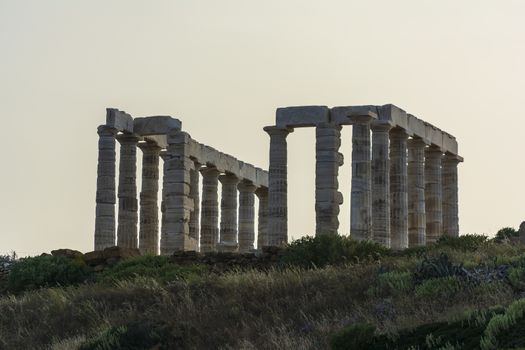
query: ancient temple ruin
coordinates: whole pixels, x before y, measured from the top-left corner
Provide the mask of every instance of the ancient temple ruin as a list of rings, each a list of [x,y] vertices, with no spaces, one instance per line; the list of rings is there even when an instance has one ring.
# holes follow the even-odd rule
[[[263,128],[270,135],[269,170],[260,169],[192,139],[189,134],[181,130],[180,120],[167,116],[134,118],[121,110],[107,109],[106,123],[98,128],[99,150],[96,205],[95,250],[115,245],[131,248],[139,248],[142,252],[168,254],[180,250],[247,252],[254,250],[257,231],[257,248],[284,245],[288,240],[287,155],[287,136],[297,127],[316,127],[316,182],[315,192],[316,234],[337,234],[339,226],[339,208],[345,196],[339,191],[338,174],[344,158],[339,151],[341,143],[341,127],[352,125],[351,236],[359,240],[371,239],[391,248],[400,249],[433,243],[442,235],[459,236],[457,165],[464,160],[459,156],[456,138],[451,135],[393,105],[344,106],[329,108],[323,105],[277,108],[276,125]],[[137,198],[137,147],[142,151],[142,185],[139,202]],[[120,145],[118,192],[116,188],[116,140]],[[160,221],[158,199],[160,180],[162,184]],[[255,196],[258,200],[257,230],[255,226]],[[160,159],[163,159],[163,174],[159,172]],[[221,185],[221,198],[219,207],[219,181]]]
[[[458,155],[457,140],[451,135],[393,105],[344,106],[329,108],[325,106],[310,106],[279,108],[276,115],[276,125],[263,128],[270,136],[270,153],[268,199],[268,241],[270,245],[280,245],[286,243],[288,238],[287,225],[287,136],[297,127],[316,127],[316,185],[315,192],[316,234],[337,234],[339,225],[339,207],[343,201],[343,194],[338,191],[338,168],[343,165],[343,157],[339,151],[342,125],[352,125],[351,230],[351,237],[360,240],[371,239],[395,249],[399,249],[433,243],[442,235],[459,236],[458,209],[458,186],[457,165],[464,160]]]
[[[99,145],[95,231],[95,251],[116,245],[129,248],[139,248],[143,253],[168,254],[180,250],[200,250],[204,252],[217,250],[247,252],[254,249],[254,210],[255,196],[259,197],[258,224],[258,246],[267,245],[266,221],[268,176],[267,172],[192,139],[189,134],[181,130],[181,122],[177,119],[167,116],[136,118],[116,109],[108,109],[105,124],[98,127]],[[143,152],[142,163],[142,185],[139,202],[137,198],[137,147]],[[159,171],[160,158],[163,162],[160,240],[159,246],[159,214],[158,197],[160,176]],[[120,145],[120,155],[118,181],[118,191],[116,191],[116,140]],[[221,214],[219,222],[218,182],[222,184]],[[202,195],[198,185],[202,175]]]

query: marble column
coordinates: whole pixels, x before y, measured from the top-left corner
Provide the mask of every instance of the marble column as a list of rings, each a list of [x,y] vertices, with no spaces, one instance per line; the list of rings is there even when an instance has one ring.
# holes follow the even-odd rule
[[[200,207],[200,198],[199,191],[200,175],[199,170],[202,165],[194,161],[194,169],[190,170],[190,190],[189,197],[193,199],[194,204],[194,208],[190,215],[189,227],[190,237],[194,239],[198,242],[200,241],[200,229],[199,225]]]
[[[442,216],[442,171],[441,167],[442,159],[442,153],[439,147],[435,146],[430,146],[425,153],[425,198],[426,220],[426,243],[429,244],[435,243],[442,234],[443,225]]]
[[[193,200],[190,196],[190,173],[194,168],[194,162],[189,156],[189,147],[191,139],[187,133],[179,131],[173,131],[168,136],[168,158],[165,162],[164,172],[165,182],[164,196],[165,194],[164,217],[163,221],[164,227],[161,236],[160,250],[162,255],[169,255],[176,251],[196,251],[198,248],[198,243],[194,238],[190,236],[189,225],[190,215],[194,208]]]
[[[372,172],[372,236],[373,240],[387,247],[390,247],[391,241],[390,210],[390,174],[389,151],[389,132],[392,127],[390,123],[382,122],[372,123],[372,162],[371,166]]]
[[[243,253],[252,251],[254,249],[255,229],[254,225],[255,211],[255,193],[256,187],[253,183],[246,181],[242,181],[238,184],[239,196],[239,210],[238,233],[239,252]]]
[[[343,196],[338,190],[338,172],[339,168],[343,163],[343,156],[339,151],[341,143],[340,134],[341,126],[327,123],[323,123],[316,126],[316,185],[315,200],[316,222],[316,235],[323,234],[337,234],[339,226],[338,214],[340,210],[339,206],[343,201]]]
[[[398,250],[408,248],[408,203],[407,180],[407,145],[408,135],[404,129],[400,128],[395,128],[390,131],[390,211],[391,233],[391,248]]]
[[[162,150],[159,155],[163,162],[162,182],[161,201],[160,212],[161,210],[161,219],[160,236],[163,237],[166,233],[166,229],[167,229],[165,221],[166,221],[166,215],[165,211],[166,207],[166,189],[168,185],[168,180],[166,176],[166,166],[167,162],[170,158],[170,156],[166,150]],[[160,251],[160,245],[159,248]]]
[[[255,193],[257,196],[259,201],[258,214],[258,224],[257,245],[257,249],[260,250],[264,247],[268,245],[268,188],[264,187],[259,187]]]
[[[449,236],[458,237],[459,235],[458,200],[458,164],[463,160],[459,156],[448,153],[446,153],[443,159],[442,168],[442,191],[443,199],[442,203],[443,215],[443,234]]]
[[[264,130],[270,135],[270,144],[268,198],[268,240],[267,242],[269,246],[281,246],[287,244],[288,235],[287,185],[287,145],[286,138],[292,130],[284,128],[275,127],[271,127],[265,127]]]
[[[352,239],[361,240],[368,240],[372,239],[372,222],[371,215],[372,211],[371,192],[371,156],[370,123],[373,117],[365,116],[355,118],[352,128],[352,168],[351,191],[351,226],[350,231]]]
[[[118,191],[119,205],[118,216],[117,239],[117,245],[121,247],[130,248],[138,248],[137,226],[138,222],[138,207],[137,194],[136,177],[137,169],[136,164],[137,160],[136,158],[137,146],[139,138],[136,134],[120,134],[116,137],[120,144],[119,182]]]
[[[218,177],[220,173],[216,168],[210,167],[205,167],[200,170],[203,178],[202,201],[202,210],[200,244],[200,252],[206,252],[215,251],[219,235],[219,218],[218,195]]]
[[[220,251],[233,252],[238,251],[237,233],[237,211],[238,197],[237,186],[239,182],[239,178],[232,174],[219,175],[219,180],[222,185],[221,212],[220,231]]]
[[[96,209],[94,247],[95,250],[101,250],[115,245],[115,214],[116,192],[115,183],[116,169],[115,138],[117,130],[104,125],[100,125],[97,130],[99,136],[98,147],[97,187],[96,196]]]
[[[142,165],[142,187],[140,195],[140,210],[139,233],[139,248],[142,254],[158,254],[158,242],[159,234],[158,211],[159,171],[159,156],[161,149],[155,142],[148,141],[143,143],[139,143],[138,146],[143,152]]]
[[[426,144],[421,138],[413,138],[408,141],[408,229],[409,247],[424,246],[426,243],[426,225],[425,202],[425,150]]]

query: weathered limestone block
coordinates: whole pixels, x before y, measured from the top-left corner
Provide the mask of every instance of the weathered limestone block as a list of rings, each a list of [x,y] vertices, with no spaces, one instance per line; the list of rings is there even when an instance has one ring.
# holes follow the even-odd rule
[[[338,152],[341,144],[340,135],[341,126],[327,123],[320,123],[316,129],[316,199],[315,203],[316,217],[316,235],[325,234],[337,234],[339,226],[338,216],[339,212],[339,207],[342,202],[342,196],[338,190],[338,171],[339,167],[343,162],[342,154]]]
[[[232,174],[219,175],[219,180],[222,185],[221,212],[220,233],[220,251],[238,251],[237,232],[237,211],[238,197],[237,186],[239,182],[239,178]]]
[[[443,220],[443,234],[449,236],[458,237],[459,235],[458,198],[458,165],[462,160],[462,158],[454,154],[446,153],[443,158],[442,167],[442,192],[443,200],[442,198]]]
[[[127,248],[138,248],[137,228],[138,220],[138,204],[137,197],[136,174],[137,170],[136,165],[136,159],[137,145],[140,138],[134,134],[121,134],[116,137],[120,144],[120,155],[119,178],[118,194],[119,202],[117,238],[117,246]]]
[[[284,128],[272,127],[265,127],[264,129],[270,136],[270,155],[269,164],[268,187],[268,246],[280,246],[287,243],[288,235],[288,231],[287,222],[288,218],[287,201],[287,145],[286,138],[292,130]]]
[[[328,107],[324,106],[298,106],[296,107],[290,107],[278,108],[276,112],[276,127],[285,129],[288,128],[300,127],[315,126],[321,123],[329,123],[329,116],[330,112]]]
[[[115,207],[116,199],[115,176],[116,170],[115,137],[117,133],[116,129],[105,126],[99,126],[97,131],[99,135],[98,149],[99,148],[98,160],[96,202],[96,210],[94,242],[95,250],[102,250],[107,247],[115,246]]]
[[[407,145],[408,135],[404,129],[398,128],[393,128],[390,133],[390,210],[391,232],[391,248],[396,249],[401,249],[408,248],[408,205],[407,172]]]
[[[194,169],[190,170],[190,189],[189,196],[192,200],[193,198],[194,208],[190,215],[189,229],[190,231],[190,237],[194,239],[198,242],[200,241],[200,229],[199,225],[200,209],[199,187],[200,177],[199,172],[201,164],[197,162],[194,162]]]
[[[372,239],[372,220],[371,216],[372,212],[371,191],[371,155],[370,132],[370,124],[373,118],[370,116],[365,116],[358,118],[354,118],[352,129],[352,168],[351,191],[351,228],[350,230],[352,238],[359,240],[368,240]]]
[[[372,133],[372,231],[372,239],[386,247],[390,247],[391,241],[390,210],[390,177],[389,148],[389,132],[393,124],[386,122],[376,122],[371,125]]]
[[[106,125],[109,127],[125,133],[133,133],[133,118],[128,114],[123,111],[117,109],[111,108],[107,108],[106,111],[107,112],[106,117]]]
[[[238,184],[239,196],[239,230],[238,234],[239,252],[248,252],[254,249],[255,229],[254,225],[255,209],[255,197],[254,193],[257,187],[252,183],[247,181],[243,181]]]
[[[168,135],[168,150],[169,157],[164,164],[164,182],[166,186],[164,193],[164,205],[163,228],[161,238],[161,245],[160,250],[162,255],[171,255],[174,251],[193,250],[197,250],[198,246],[198,242],[190,236],[189,227],[190,215],[194,208],[194,203],[188,192],[179,190],[191,187],[191,178],[190,173],[194,168],[194,162],[189,157],[189,153],[187,147],[190,141],[190,137],[186,132],[174,131]]]
[[[181,130],[181,122],[177,119],[173,118],[170,116],[151,116],[149,117],[135,118],[133,121],[133,129],[134,133],[142,136],[153,135],[158,135],[167,134],[175,130]]]
[[[259,200],[258,216],[258,220],[257,249],[261,251],[263,247],[268,245],[268,188],[264,187],[259,187],[255,193]]]
[[[218,177],[220,173],[216,168],[210,167],[205,167],[200,170],[203,177],[202,211],[201,224],[200,249],[201,252],[206,252],[215,251],[219,235],[219,224],[218,193]]]
[[[432,145],[425,151],[425,198],[426,220],[426,243],[429,244],[435,243],[442,234],[443,230],[442,199],[442,170],[441,168],[443,155],[439,147]]]
[[[420,138],[413,138],[408,141],[408,229],[409,247],[424,246],[426,243],[426,224],[425,201],[425,151],[426,143]]]
[[[519,240],[521,244],[525,244],[525,222],[522,222],[519,227]]]
[[[140,195],[139,251],[143,254],[158,254],[158,240],[159,236],[158,213],[159,171],[159,156],[161,149],[158,145],[152,142],[139,143],[138,147],[142,150],[143,154],[142,171],[142,189]]]

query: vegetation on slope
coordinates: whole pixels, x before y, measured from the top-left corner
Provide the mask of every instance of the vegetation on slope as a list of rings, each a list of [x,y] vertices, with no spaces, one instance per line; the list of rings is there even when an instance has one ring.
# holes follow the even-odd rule
[[[370,242],[356,242],[344,237],[304,238],[291,244],[273,269],[266,271],[253,270],[212,273],[202,265],[176,265],[165,257],[138,257],[123,261],[103,272],[95,273],[74,259],[52,259],[45,257],[19,259],[2,288],[9,290],[0,299],[0,348],[11,349],[213,349],[515,349],[525,346],[524,330],[525,254],[525,247],[487,239],[483,236],[468,235],[457,238],[443,238],[434,246],[410,249],[400,252],[391,251]]]

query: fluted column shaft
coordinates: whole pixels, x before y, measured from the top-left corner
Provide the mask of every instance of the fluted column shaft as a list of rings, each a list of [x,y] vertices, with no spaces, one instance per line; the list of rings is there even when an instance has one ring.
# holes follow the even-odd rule
[[[260,250],[264,247],[268,245],[268,189],[264,187],[259,187],[255,193],[259,199],[258,216],[258,224],[257,245],[257,249]]]
[[[351,237],[357,240],[365,240],[372,239],[372,221],[371,216],[372,210],[371,203],[371,153],[370,124],[372,117],[364,116],[356,119],[352,127],[352,168],[351,191],[351,227],[350,229]]]
[[[391,248],[396,249],[403,249],[408,247],[408,204],[407,181],[407,145],[408,135],[404,129],[396,128],[390,131],[390,210],[391,232]]]
[[[161,243],[160,250],[162,255],[169,255],[176,251],[196,251],[198,247],[198,243],[194,238],[190,236],[189,227],[190,215],[194,208],[194,204],[193,199],[189,196],[190,192],[190,171],[194,169],[194,164],[193,160],[189,158],[189,153],[188,149],[191,137],[186,133],[179,131],[173,131],[168,136],[168,155],[164,165],[164,182],[165,186],[164,191],[164,209],[163,228],[161,236]]]
[[[268,246],[279,246],[287,244],[288,234],[287,185],[287,145],[286,138],[292,130],[275,127],[265,127],[264,129],[270,136],[270,144],[268,198]]]
[[[443,159],[442,170],[443,202],[442,200],[443,210],[443,234],[449,236],[458,237],[459,235],[458,198],[458,165],[462,160],[456,155],[446,153]]]
[[[218,177],[220,173],[216,168],[206,167],[201,169],[201,173],[203,178],[202,209],[201,224],[200,247],[201,252],[206,252],[215,251],[219,235],[219,224],[218,189]]]
[[[408,140],[408,229],[409,247],[424,246],[426,243],[426,224],[425,201],[425,149],[426,145],[424,141],[418,138]]]
[[[389,140],[389,131],[392,126],[387,123],[373,123],[371,128],[372,130],[372,228],[373,240],[390,248],[391,240],[390,213],[390,187]]]
[[[442,234],[443,230],[442,211],[442,171],[441,167],[442,159],[442,152],[437,146],[430,146],[425,153],[425,197],[426,219],[426,243],[429,244],[435,243]]]
[[[115,137],[118,131],[104,125],[100,125],[97,130],[99,136],[98,147],[97,189],[96,194],[96,209],[94,246],[95,250],[101,250],[115,245],[115,213],[116,193],[115,182],[116,170]]]
[[[222,185],[221,212],[220,233],[220,250],[225,251],[238,251],[237,232],[237,214],[238,196],[237,187],[239,180],[235,175],[231,174],[219,175],[219,180]]]
[[[340,210],[339,206],[343,201],[343,196],[338,190],[338,172],[339,168],[343,163],[343,155],[338,152],[341,144],[340,135],[341,126],[327,123],[319,124],[316,128],[316,190],[315,194],[316,228],[316,235],[323,234],[337,234],[339,226],[338,214]]]
[[[140,213],[139,236],[139,248],[142,253],[154,254],[158,254],[158,242],[159,234],[158,211],[159,171],[159,156],[161,149],[155,142],[139,143],[138,147],[142,150],[143,154],[142,169],[142,187],[140,195]]]
[[[199,170],[201,166],[198,162],[194,162],[194,169],[190,169],[190,192],[189,197],[193,199],[194,207],[192,212],[190,213],[189,230],[190,237],[198,242],[200,241],[200,229],[199,225],[200,207],[200,198],[199,189],[200,175]]]
[[[256,187],[252,182],[243,181],[238,184],[239,196],[239,219],[238,234],[239,252],[248,252],[254,249],[255,229],[254,225],[255,211],[255,193]]]
[[[130,134],[121,134],[116,137],[120,144],[119,182],[118,191],[119,204],[117,236],[117,245],[121,247],[130,248],[138,248],[137,228],[138,220],[138,208],[136,178],[136,158],[137,144],[140,138],[136,135]]]

